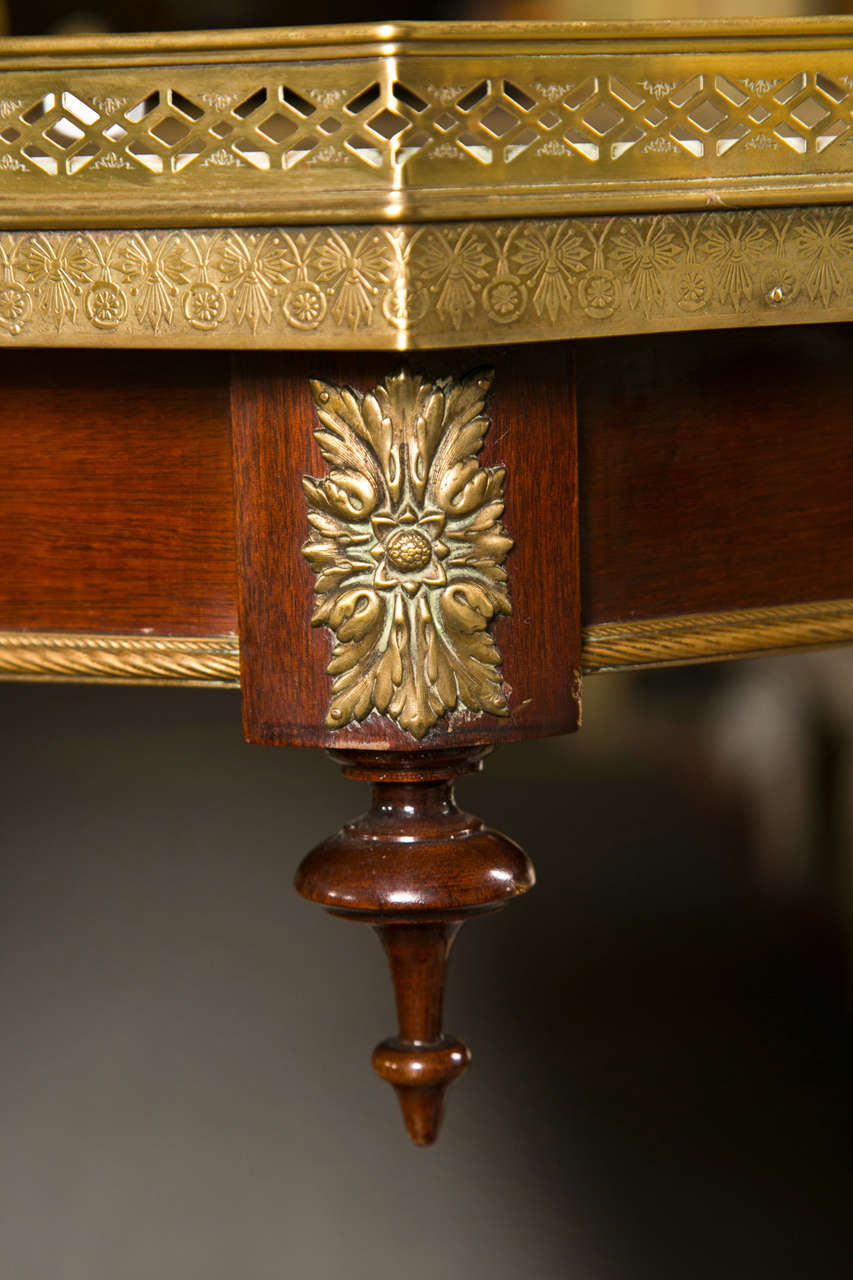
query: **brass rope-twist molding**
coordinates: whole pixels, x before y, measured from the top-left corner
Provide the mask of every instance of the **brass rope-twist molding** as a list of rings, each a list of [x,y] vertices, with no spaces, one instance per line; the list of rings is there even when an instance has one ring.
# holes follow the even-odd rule
[[[4,679],[217,685],[239,686],[239,644],[236,636],[155,636],[14,631],[0,631],[0,678]]]
[[[587,675],[614,670],[722,660],[749,655],[811,649],[853,643],[853,598],[788,605],[592,624],[583,627],[582,672]],[[184,637],[0,631],[0,679],[196,684],[239,688],[239,643],[237,637]],[[577,679],[576,673],[567,672],[566,680]]]
[[[825,647],[853,642],[853,600],[845,599],[755,608],[599,623],[583,629],[583,670],[588,673],[630,668],[657,667]]]
[[[0,225],[10,228],[181,226],[417,222],[463,218],[485,198],[489,217],[556,216],[663,209],[843,202],[853,194],[853,23],[849,19],[602,24],[382,24],[361,27],[82,39],[0,40]]]

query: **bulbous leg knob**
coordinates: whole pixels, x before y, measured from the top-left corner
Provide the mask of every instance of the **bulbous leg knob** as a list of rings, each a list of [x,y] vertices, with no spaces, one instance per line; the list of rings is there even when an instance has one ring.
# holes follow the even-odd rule
[[[381,940],[389,962],[398,1011],[399,1035],[382,1042],[373,1053],[373,1065],[378,1074],[395,1088],[410,1137],[418,1145],[430,1145],[438,1135],[447,1087],[466,1069],[471,1057],[465,1044],[442,1034],[442,1007],[447,958],[454,938],[467,916],[495,910],[534,884],[533,866],[517,845],[456,807],[451,787],[454,777],[479,768],[486,749],[472,751],[404,753],[335,752],[348,775],[374,781],[372,810],[311,851],[295,876],[298,892],[340,916],[372,923]]]

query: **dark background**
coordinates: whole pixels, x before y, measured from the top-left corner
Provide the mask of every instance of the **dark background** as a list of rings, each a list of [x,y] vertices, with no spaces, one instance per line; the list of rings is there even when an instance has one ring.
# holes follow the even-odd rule
[[[0,872],[0,1109],[0,1274],[19,1280],[300,1280],[458,1277],[608,1280],[751,1280],[850,1275],[851,1034],[846,1012],[841,901],[821,904],[820,884],[758,866],[749,789],[717,786],[708,749],[734,676],[712,668],[587,680],[585,731],[573,738],[502,747],[481,777],[460,783],[461,799],[526,845],[541,879],[530,897],[462,931],[452,966],[446,1024],[474,1047],[475,1065],[451,1092],[445,1131],[433,1150],[408,1145],[391,1091],[372,1075],[368,1052],[394,1025],[382,952],[368,929],[336,921],[296,897],[290,884],[298,858],[367,798],[318,752],[251,747],[240,742],[239,696],[231,691],[0,685],[4,794]],[[732,707],[755,707],[750,687],[769,681],[783,707],[826,655],[738,664]]]
[[[11,34],[40,34],[52,30],[87,30],[144,31],[276,26],[283,27],[333,23],[468,18],[487,20],[504,18],[561,20],[566,19],[692,17],[782,16],[850,12],[850,0],[750,0],[427,0],[400,0],[369,3],[365,0],[322,0],[309,8],[292,2],[276,3],[272,0],[149,0],[143,5],[134,0],[93,0],[75,5],[67,0],[6,0]]]
[[[460,16],[459,0],[430,0],[429,4],[401,0],[390,7],[358,0],[322,0],[312,8],[292,3],[275,3],[270,0],[149,0],[143,5],[130,0],[97,0],[93,3],[76,6],[65,0],[6,0],[9,11],[10,35],[39,34],[58,29],[101,29],[123,31],[189,30],[267,26],[280,27],[336,23],[386,21],[391,16],[396,19],[451,18]]]

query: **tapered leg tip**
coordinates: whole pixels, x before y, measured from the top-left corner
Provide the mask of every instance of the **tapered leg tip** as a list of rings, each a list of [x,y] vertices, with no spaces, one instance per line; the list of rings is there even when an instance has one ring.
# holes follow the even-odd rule
[[[373,1065],[378,1074],[395,1088],[408,1134],[414,1144],[420,1146],[430,1146],[437,1138],[444,1112],[446,1091],[450,1084],[465,1071],[470,1061],[470,1051],[461,1041],[444,1038],[432,1044],[417,1044],[394,1038],[381,1042],[373,1053]]]
[[[395,1091],[399,1100],[408,1136],[416,1146],[427,1147],[434,1144],[440,1129],[445,1107],[446,1085],[430,1088],[397,1087]]]

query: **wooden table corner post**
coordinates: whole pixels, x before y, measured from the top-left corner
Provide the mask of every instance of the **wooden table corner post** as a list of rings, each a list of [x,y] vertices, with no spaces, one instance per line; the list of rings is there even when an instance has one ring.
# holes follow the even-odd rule
[[[581,717],[575,418],[570,352],[564,345],[405,355],[247,353],[233,357],[232,404],[240,590],[240,645],[245,735],[251,743],[326,747],[347,776],[373,784],[373,806],[310,852],[295,874],[297,891],[335,915],[373,925],[388,956],[398,1011],[398,1032],[373,1052],[374,1070],[396,1089],[410,1138],[421,1146],[437,1138],[447,1087],[469,1064],[469,1049],[442,1029],[442,1001],[448,952],[464,920],[499,908],[534,885],[533,866],[518,845],[455,806],[453,779],[480,768],[485,756],[502,741],[574,731]]]

